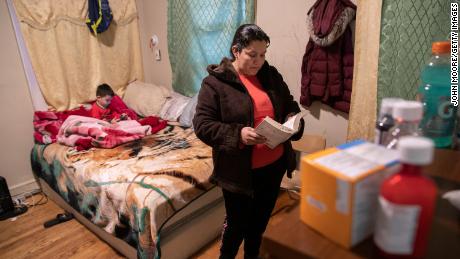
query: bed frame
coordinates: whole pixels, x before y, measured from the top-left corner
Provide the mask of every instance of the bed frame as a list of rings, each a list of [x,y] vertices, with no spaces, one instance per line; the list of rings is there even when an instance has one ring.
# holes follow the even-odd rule
[[[161,230],[161,257],[169,259],[177,259],[188,258],[208,243],[216,238],[220,234],[225,214],[224,202],[220,188],[215,187],[193,201],[183,209],[170,218]],[[106,232],[101,228],[91,222],[72,207],[47,184],[43,179],[39,178],[39,182],[42,190],[48,197],[65,210],[72,213],[77,220],[116,250],[128,258],[137,258],[137,250],[124,241]]]

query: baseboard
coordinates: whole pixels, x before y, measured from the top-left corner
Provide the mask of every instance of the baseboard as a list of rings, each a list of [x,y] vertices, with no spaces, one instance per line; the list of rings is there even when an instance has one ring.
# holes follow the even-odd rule
[[[40,188],[36,180],[35,179],[31,179],[20,183],[9,187],[9,188],[11,196],[13,196],[24,193],[32,191]]]

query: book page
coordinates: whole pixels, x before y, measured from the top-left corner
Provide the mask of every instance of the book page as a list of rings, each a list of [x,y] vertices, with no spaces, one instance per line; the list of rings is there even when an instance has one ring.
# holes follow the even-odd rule
[[[267,140],[264,144],[271,148],[272,149],[274,148],[281,143],[287,140],[292,135],[291,131],[285,131],[290,129],[287,128],[283,129],[283,125],[280,124],[275,121],[276,125],[270,122],[273,119],[267,120],[267,118],[260,123],[256,129],[256,133],[265,137]]]
[[[266,117],[255,129],[258,134],[263,136],[268,140],[263,144],[265,144],[272,149],[289,139],[293,135],[298,132],[300,123],[300,119],[308,112],[306,111],[299,113],[291,117],[285,124],[281,124],[269,117]]]
[[[300,119],[304,117],[308,112],[309,111],[305,111],[307,110],[301,112],[296,114],[296,115],[289,118],[283,125],[286,127],[290,128],[290,129],[298,131],[298,130],[300,123]]]

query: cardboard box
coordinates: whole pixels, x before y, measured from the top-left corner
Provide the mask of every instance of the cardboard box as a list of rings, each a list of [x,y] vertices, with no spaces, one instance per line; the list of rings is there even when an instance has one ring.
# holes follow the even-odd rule
[[[331,148],[308,155],[301,159],[301,220],[331,240],[347,248],[353,246],[373,233],[378,205],[378,197],[382,181],[388,176],[396,171],[398,166],[398,153],[394,150],[389,150],[377,145],[363,141],[357,141]]]

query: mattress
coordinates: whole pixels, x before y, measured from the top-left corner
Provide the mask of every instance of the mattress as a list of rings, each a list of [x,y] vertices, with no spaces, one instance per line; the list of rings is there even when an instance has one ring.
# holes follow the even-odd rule
[[[55,193],[66,203],[90,222],[115,237],[124,241],[136,249],[138,257],[151,258],[159,254],[160,249],[166,251],[162,246],[180,237],[180,231],[191,227],[190,222],[199,222],[203,215],[210,216],[209,211],[213,211],[215,219],[210,227],[215,238],[224,215],[221,191],[208,181],[212,168],[211,149],[195,137],[192,130],[170,125],[158,133],[111,149],[94,149],[78,152],[71,148],[57,144],[43,145],[35,145],[31,153],[32,166],[35,173]],[[198,243],[188,250],[198,249]],[[183,254],[176,255],[180,258],[187,255]],[[206,222],[202,222],[205,229]]]
[[[174,214],[165,225],[167,227],[160,231],[161,240],[158,244],[157,251],[160,258],[177,259],[189,258],[201,248],[217,237],[221,233],[221,229],[225,213],[224,203],[220,189],[215,187],[187,205],[186,208],[179,213]],[[40,185],[43,191],[48,197],[65,210],[71,212],[77,220],[120,253],[131,259],[137,258],[137,249],[123,240],[105,231],[101,228],[97,226],[73,208],[42,179],[39,179]]]

